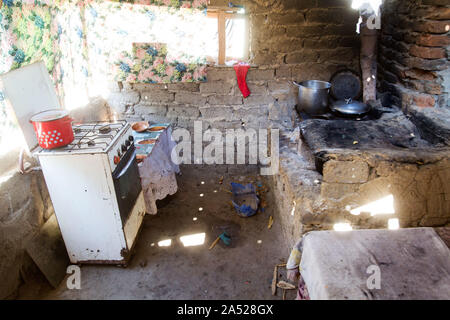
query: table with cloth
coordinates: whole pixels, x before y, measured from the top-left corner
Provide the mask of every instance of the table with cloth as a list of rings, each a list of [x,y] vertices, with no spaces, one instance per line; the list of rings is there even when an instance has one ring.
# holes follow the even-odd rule
[[[159,130],[157,131],[147,131],[140,133],[133,131],[133,135],[136,148],[136,155],[138,162],[139,172],[146,205],[146,210],[148,214],[157,214],[156,200],[160,200],[170,195],[175,194],[178,188],[176,178],[176,174],[180,172],[179,166],[173,163],[171,159],[171,151],[176,144],[172,139],[170,124],[154,124],[150,126],[150,130],[154,128]]]

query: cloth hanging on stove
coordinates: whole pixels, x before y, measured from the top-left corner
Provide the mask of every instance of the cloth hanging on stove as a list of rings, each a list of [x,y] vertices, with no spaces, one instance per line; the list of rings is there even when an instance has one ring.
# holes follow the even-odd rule
[[[246,82],[246,78],[248,70],[251,66],[245,63],[239,63],[234,65],[234,68],[236,73],[238,85],[241,92],[244,98],[247,98],[250,94],[251,93],[248,87]]]

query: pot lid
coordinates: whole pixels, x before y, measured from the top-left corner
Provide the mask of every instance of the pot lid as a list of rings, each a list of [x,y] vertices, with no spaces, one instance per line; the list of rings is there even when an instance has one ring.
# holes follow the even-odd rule
[[[0,75],[0,90],[3,94],[5,100],[4,101],[13,111],[24,136],[26,142],[30,151],[39,145],[33,126],[29,121],[32,117],[38,113],[49,110],[62,109],[52,82],[45,65],[42,61],[40,61],[14,70],[4,74]]]
[[[48,110],[40,112],[34,115],[30,120],[30,121],[37,122],[46,122],[55,120],[63,118],[69,115],[69,112],[65,110],[61,109],[55,109],[51,110]]]
[[[369,112],[371,108],[370,107],[370,106],[364,103],[357,101],[353,101],[350,99],[346,99],[348,100],[339,100],[332,104],[331,109],[332,111],[340,113],[346,115],[351,115],[358,116],[363,115]]]
[[[362,85],[360,76],[356,72],[349,69],[345,69],[335,73],[330,80],[331,86],[330,93],[334,99],[338,100],[353,99],[357,99],[361,96],[362,90]]]

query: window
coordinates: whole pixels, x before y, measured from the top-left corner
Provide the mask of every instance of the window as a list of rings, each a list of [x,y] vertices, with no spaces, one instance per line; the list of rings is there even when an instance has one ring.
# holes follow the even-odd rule
[[[212,57],[219,65],[232,64],[233,62],[245,60],[248,58],[248,35],[247,20],[245,15],[245,11],[243,8],[215,7],[208,7],[207,12],[208,17],[217,20],[217,38],[212,40],[217,42],[217,57]]]

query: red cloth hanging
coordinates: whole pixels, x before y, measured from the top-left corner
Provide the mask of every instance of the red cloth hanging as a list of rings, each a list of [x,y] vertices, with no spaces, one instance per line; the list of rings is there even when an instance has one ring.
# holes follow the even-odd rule
[[[238,85],[240,90],[243,95],[244,99],[250,95],[250,91],[248,87],[246,82],[246,78],[248,70],[250,67],[250,65],[245,63],[239,63],[234,65],[234,67],[236,74]]]

